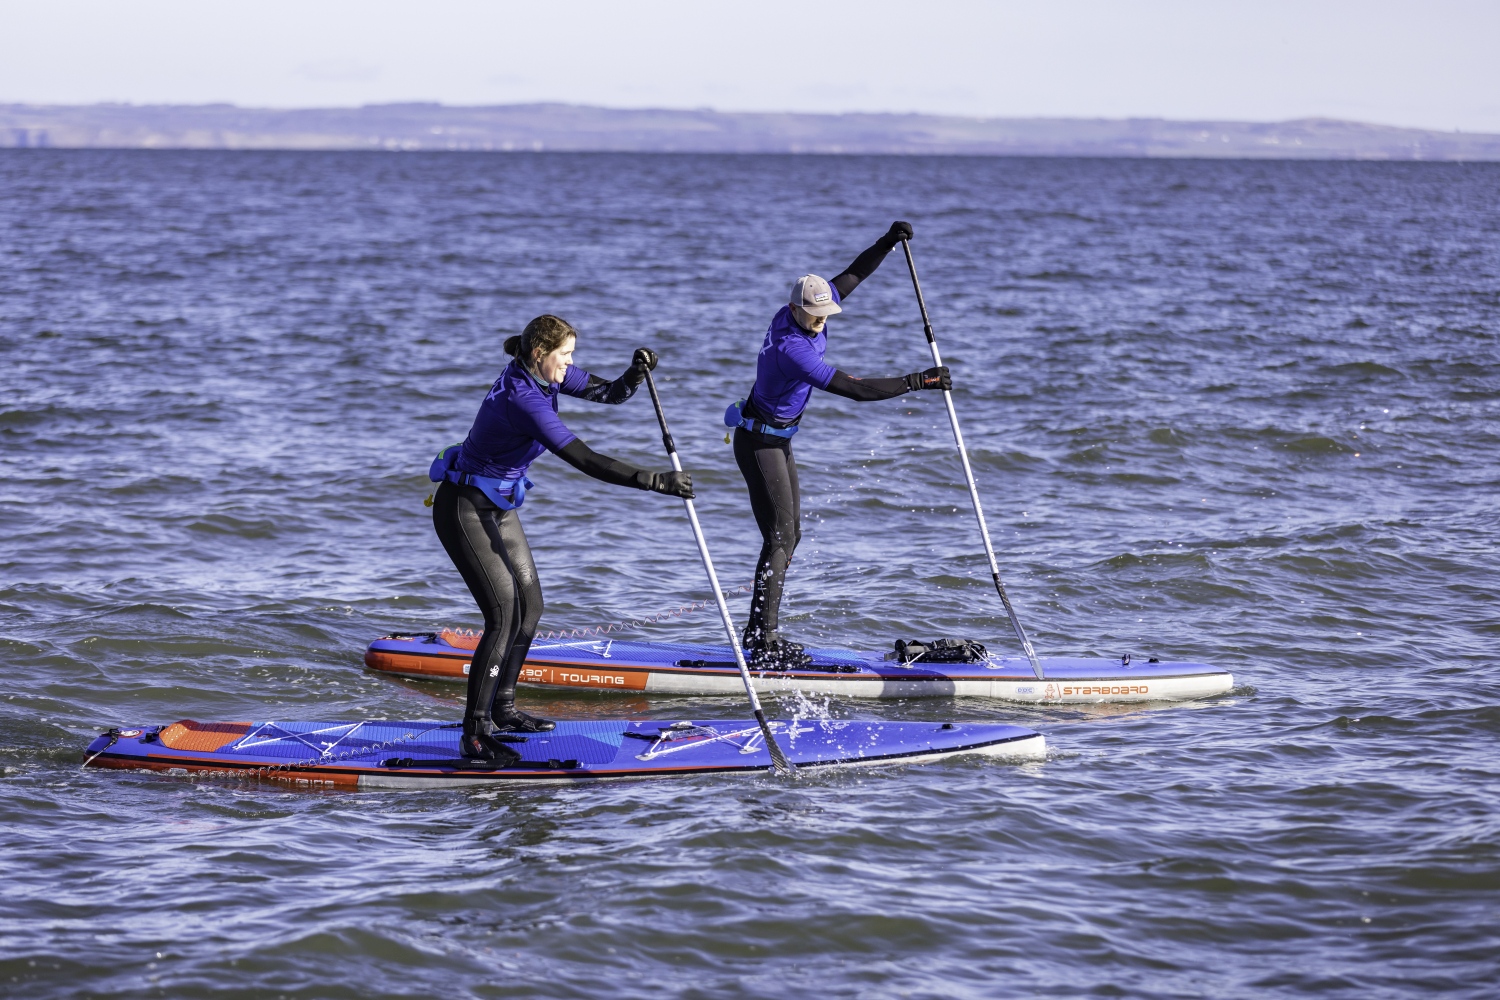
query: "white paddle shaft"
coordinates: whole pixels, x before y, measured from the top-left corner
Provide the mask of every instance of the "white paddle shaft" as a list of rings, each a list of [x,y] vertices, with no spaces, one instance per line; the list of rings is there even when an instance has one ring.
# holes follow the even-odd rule
[[[1013,630],[1023,649],[1037,678],[1045,680],[1043,670],[1033,646],[1021,624],[1002,582],[996,556],[982,508],[975,477],[967,453],[950,390],[943,390],[942,393],[976,517],[980,530],[994,585],[1006,612]],[[901,242],[909,268],[934,366],[941,367],[942,362],[918,279],[913,257],[907,239]]]
[[[756,720],[759,725],[774,765],[780,772],[789,773],[795,770],[777,743],[762,709],[727,606],[692,499],[682,498],[692,529],[735,660]],[[653,377],[649,368],[646,373],[647,385],[657,414],[669,460],[674,471],[684,471],[667,424]]]

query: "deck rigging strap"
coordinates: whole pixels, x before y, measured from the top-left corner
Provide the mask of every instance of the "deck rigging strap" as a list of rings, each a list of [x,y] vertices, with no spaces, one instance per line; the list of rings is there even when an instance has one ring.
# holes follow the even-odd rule
[[[554,640],[588,638],[637,629],[645,625],[658,623],[693,614],[714,604],[712,598],[640,618],[597,626],[552,630],[537,634],[534,639],[547,641]],[[392,630],[381,637],[388,639],[423,639],[432,644],[440,639],[440,632],[411,632]],[[446,629],[442,632],[477,639],[482,631],[463,629]],[[745,585],[723,592],[727,595],[751,594],[753,588],[749,585]]]
[[[538,634],[535,638],[539,640],[550,640],[580,638],[606,635],[618,631],[625,631],[689,615],[709,607],[715,603],[712,598],[682,606],[674,610],[660,612],[656,614],[636,619],[599,626],[560,630],[552,630]],[[749,585],[745,585],[723,592],[727,595],[734,595],[751,593],[753,588]]]
[[[279,772],[298,770],[339,762],[374,753],[417,740],[421,737],[440,730],[461,727],[461,722],[435,725],[424,730],[406,733],[399,737],[365,747],[352,748],[336,755],[330,755],[331,746],[317,757],[245,770],[241,769],[228,770],[224,772],[227,776],[268,778]],[[268,726],[281,733],[275,740],[288,739],[307,744],[302,737],[310,734],[297,734],[288,732],[275,722],[266,722],[234,743],[234,747],[239,747],[252,737],[264,737]],[[348,728],[332,746],[337,745],[367,724],[382,724],[377,720],[366,720],[349,727],[344,723],[332,728],[339,729]]]

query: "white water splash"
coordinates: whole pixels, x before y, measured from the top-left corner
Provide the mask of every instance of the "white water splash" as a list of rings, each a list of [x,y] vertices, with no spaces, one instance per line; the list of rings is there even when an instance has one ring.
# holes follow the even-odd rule
[[[812,720],[819,721],[827,721],[833,718],[831,707],[831,696],[827,694],[811,696],[801,689],[777,693],[778,714],[788,718],[795,722]]]

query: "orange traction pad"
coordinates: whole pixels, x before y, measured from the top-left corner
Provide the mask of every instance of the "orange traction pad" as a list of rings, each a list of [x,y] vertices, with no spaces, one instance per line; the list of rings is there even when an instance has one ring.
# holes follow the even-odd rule
[[[440,633],[440,638],[449,645],[459,649],[475,650],[483,633],[466,630],[460,631],[449,629],[443,629]]]
[[[199,752],[209,752],[216,751],[246,735],[254,724],[249,722],[231,722],[201,723],[190,720],[182,720],[162,729],[159,735],[160,742],[169,749]]]

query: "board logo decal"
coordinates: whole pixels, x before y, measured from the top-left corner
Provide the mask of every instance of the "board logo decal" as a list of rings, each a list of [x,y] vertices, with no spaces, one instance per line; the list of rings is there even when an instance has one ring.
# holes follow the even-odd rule
[[[617,688],[640,690],[645,688],[645,675],[637,676],[611,672],[602,672],[583,668],[531,667],[524,667],[519,679],[529,682],[548,685]]]
[[[1134,685],[1106,685],[1084,686],[1075,688],[1063,686],[1063,696],[1112,695],[1144,695],[1149,693],[1149,685],[1144,684]]]

